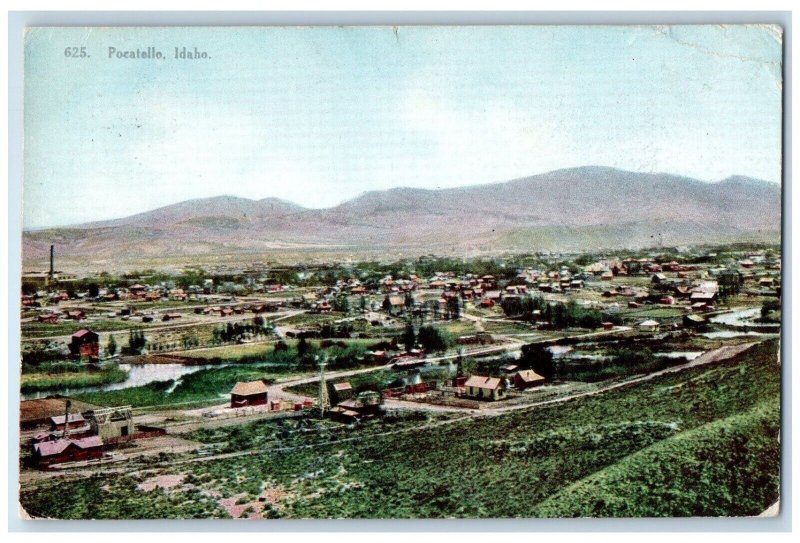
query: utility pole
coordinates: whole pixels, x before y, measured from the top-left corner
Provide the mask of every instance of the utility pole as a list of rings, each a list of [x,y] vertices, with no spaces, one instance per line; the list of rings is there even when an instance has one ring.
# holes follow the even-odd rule
[[[321,361],[318,362],[320,370],[319,389],[318,404],[320,413],[320,417],[324,417],[325,411],[330,405],[325,376],[325,368],[327,364],[326,358],[323,357]]]

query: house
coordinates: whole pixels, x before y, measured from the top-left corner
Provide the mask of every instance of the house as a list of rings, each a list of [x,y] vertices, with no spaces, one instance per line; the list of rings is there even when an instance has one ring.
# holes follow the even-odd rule
[[[318,303],[315,305],[314,310],[317,313],[330,313],[332,309],[332,306],[326,301],[322,301]]]
[[[614,324],[613,322],[609,322],[605,321],[607,322],[602,322],[601,325],[603,328],[603,330],[610,331],[608,330],[613,330],[615,325]]]
[[[351,399],[353,394],[353,388],[349,382],[344,382],[342,383],[336,383],[332,385],[334,400],[337,403]]]
[[[90,436],[77,439],[60,439],[40,442],[33,445],[33,462],[41,469],[47,469],[52,465],[67,462],[100,459],[103,455],[103,440],[98,436]]]
[[[70,430],[74,430],[85,426],[87,423],[83,416],[79,413],[69,413],[68,418],[64,415],[50,417],[50,430],[56,432],[63,432],[67,427]]]
[[[143,285],[139,284],[135,284],[128,287],[128,289],[133,297],[139,298],[145,296],[147,287]]]
[[[518,369],[518,366],[514,364],[509,364],[502,366],[499,368],[501,372],[505,375],[511,375],[515,373]]]
[[[545,378],[534,371],[529,369],[520,371],[515,374],[513,379],[514,385],[517,389],[522,390],[544,384]]]
[[[484,399],[493,401],[505,398],[506,392],[502,378],[473,375],[464,383],[465,395],[471,397],[478,399]]]
[[[69,345],[70,353],[75,356],[95,358],[99,356],[99,335],[87,328],[83,328],[71,335],[71,342]]]
[[[180,313],[167,313],[162,316],[162,321],[167,322],[171,320],[173,320],[178,319],[182,317]]]
[[[613,272],[609,270],[610,271],[606,271],[601,274],[600,279],[604,281],[608,281],[613,280],[614,276]]]
[[[651,279],[651,283],[655,285],[665,284],[667,281],[667,276],[662,273],[654,273]]]
[[[59,315],[55,313],[49,313],[47,314],[39,315],[36,319],[40,322],[51,324],[58,323],[59,319]]]
[[[705,318],[699,315],[693,314],[688,315],[684,315],[682,320],[684,327],[688,328],[692,328],[704,326],[707,322]]]
[[[639,324],[639,328],[645,331],[657,331],[659,327],[659,323],[654,320],[645,320]]]
[[[349,399],[341,402],[330,410],[331,416],[345,422],[353,422],[362,418],[372,418],[380,412],[381,400],[381,394],[374,391],[364,391],[358,395],[356,399]]]
[[[85,312],[81,310],[75,310],[71,311],[66,311],[65,314],[67,318],[77,321],[83,320],[87,317],[86,316]]]
[[[237,382],[231,391],[231,408],[250,406],[263,405],[267,404],[267,392],[268,388],[264,381],[241,382]]]

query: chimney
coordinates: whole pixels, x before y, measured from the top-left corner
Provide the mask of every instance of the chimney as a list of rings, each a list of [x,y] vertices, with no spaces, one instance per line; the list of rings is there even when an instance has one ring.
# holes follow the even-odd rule
[[[69,412],[71,405],[71,401],[66,399],[65,406],[65,424],[63,433],[62,438],[66,440],[69,436]]]
[[[51,244],[50,249],[50,261],[49,278],[52,282],[54,275],[54,245]]]

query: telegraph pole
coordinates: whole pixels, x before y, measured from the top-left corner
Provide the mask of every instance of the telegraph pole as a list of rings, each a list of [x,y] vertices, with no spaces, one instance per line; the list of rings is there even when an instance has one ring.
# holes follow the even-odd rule
[[[330,405],[325,376],[325,368],[327,364],[325,356],[318,362],[320,370],[318,405],[320,413],[320,417],[324,417],[325,411]]]

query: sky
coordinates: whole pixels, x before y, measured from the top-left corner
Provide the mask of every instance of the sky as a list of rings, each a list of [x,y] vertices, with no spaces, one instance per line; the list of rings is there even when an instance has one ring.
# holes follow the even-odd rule
[[[122,217],[188,199],[228,194],[255,199],[276,197],[314,208],[330,207],[367,191],[400,187],[442,188],[503,181],[576,166],[599,165],[643,172],[667,172],[713,182],[732,175],[745,175],[777,183],[781,182],[781,29],[767,26],[651,26],[373,27],[175,28],[29,28],[25,42],[23,226],[30,229]],[[165,59],[108,58],[111,46],[119,51],[156,49]],[[175,59],[175,47],[206,52],[208,59]],[[85,47],[87,58],[65,57],[67,47]]]

